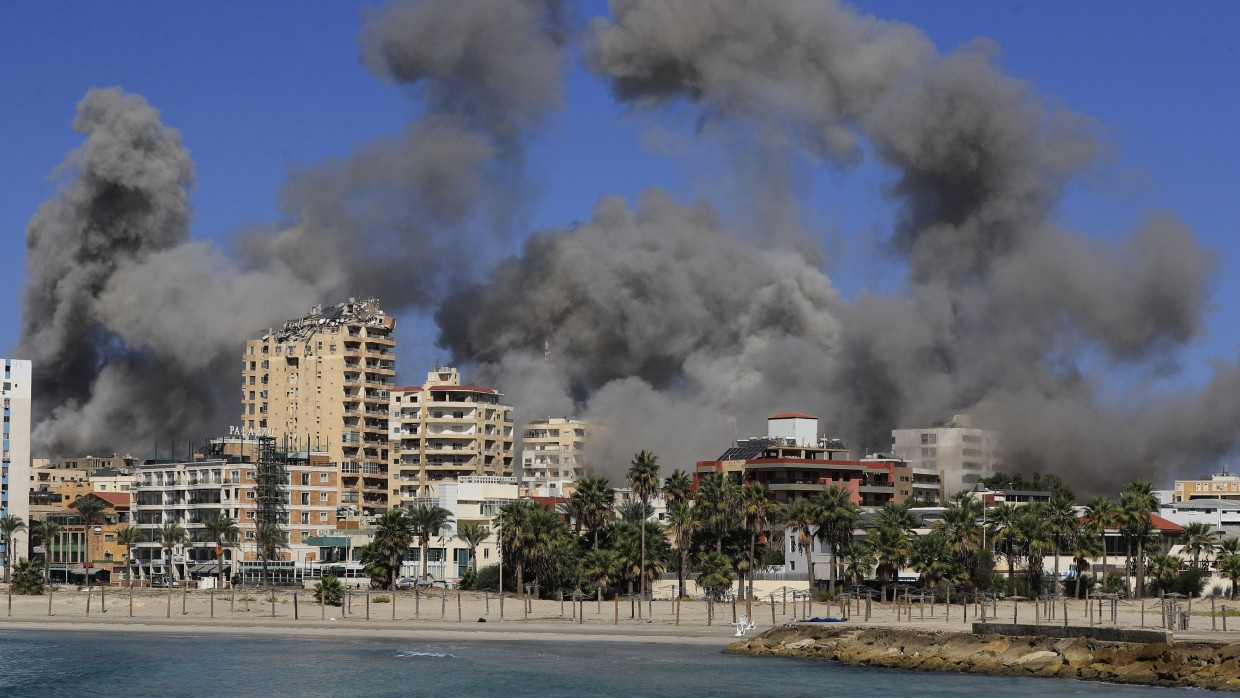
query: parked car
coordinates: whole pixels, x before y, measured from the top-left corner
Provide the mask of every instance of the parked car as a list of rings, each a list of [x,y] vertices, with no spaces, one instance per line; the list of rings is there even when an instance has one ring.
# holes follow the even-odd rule
[[[150,586],[153,588],[179,588],[179,580],[170,580],[168,575],[152,575]]]

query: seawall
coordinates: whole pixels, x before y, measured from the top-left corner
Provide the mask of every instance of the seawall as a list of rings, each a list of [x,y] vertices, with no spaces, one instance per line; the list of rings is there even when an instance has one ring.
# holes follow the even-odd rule
[[[1125,642],[1085,637],[1049,637],[1044,634],[1019,635],[994,633],[979,634],[896,629],[788,625],[733,643],[724,650],[729,653],[822,659],[862,666],[1101,681],[1156,686],[1194,687],[1240,692],[1240,644],[1195,642]]]

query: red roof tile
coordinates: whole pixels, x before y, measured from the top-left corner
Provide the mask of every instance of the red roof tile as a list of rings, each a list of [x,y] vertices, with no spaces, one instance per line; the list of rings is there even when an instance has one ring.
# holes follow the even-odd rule
[[[428,388],[431,391],[449,391],[472,392],[491,394],[497,393],[492,389],[483,387],[466,385],[462,386],[454,385],[435,385]]]
[[[782,413],[770,417],[767,419],[817,419],[816,417],[802,413]]]
[[[113,492],[108,492],[92,491],[91,495],[102,500],[113,507],[129,507],[131,502],[131,496],[129,493]]]
[[[1163,532],[1181,532],[1185,530],[1183,527],[1157,515],[1151,514],[1150,519],[1154,527]]]
[[[423,387],[419,386],[408,386],[404,387],[397,387],[392,389],[392,392],[402,392],[421,391]]]

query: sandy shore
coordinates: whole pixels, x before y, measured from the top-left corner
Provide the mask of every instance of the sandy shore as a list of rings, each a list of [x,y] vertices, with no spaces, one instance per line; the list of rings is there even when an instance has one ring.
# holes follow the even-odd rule
[[[528,607],[509,594],[502,603],[495,594],[433,590],[416,596],[410,591],[396,592],[394,608],[390,592],[370,592],[369,615],[364,591],[351,591],[346,607],[319,607],[309,591],[279,591],[273,596],[261,589],[202,591],[107,588],[102,604],[98,587],[91,593],[69,588],[56,590],[49,596],[11,596],[11,611],[4,595],[0,603],[0,629],[97,629],[102,631],[261,634],[304,637],[440,638],[450,636],[480,640],[521,639],[687,643],[724,646],[735,639],[731,604],[714,604],[714,617],[708,621],[709,604],[699,601],[644,603],[640,610],[626,598],[617,602],[530,600]],[[979,606],[966,606],[870,604],[870,618],[866,621],[864,604],[841,609],[840,604],[804,606],[776,599],[776,603],[752,603],[751,611],[756,632],[812,616],[848,617],[847,626],[858,628],[900,628],[925,631],[968,632],[973,621],[982,620]],[[1057,602],[1052,615],[1046,605],[1031,601],[1000,603],[986,612],[986,620],[1063,625],[1086,626],[1093,623],[1108,627],[1161,628],[1162,621],[1156,598],[1144,601],[1134,600],[1116,605],[1113,621],[1109,602],[1104,604],[1100,619],[1097,605],[1079,601]],[[1194,600],[1189,630],[1175,630],[1176,640],[1228,641],[1240,635],[1240,616],[1222,617],[1224,606],[1237,614],[1240,604],[1216,598],[1212,619],[1210,599]],[[742,601],[735,608],[736,617],[747,614]]]

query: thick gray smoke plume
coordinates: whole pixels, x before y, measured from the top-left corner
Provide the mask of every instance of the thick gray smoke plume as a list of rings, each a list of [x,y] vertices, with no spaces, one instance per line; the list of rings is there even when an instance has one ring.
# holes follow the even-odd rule
[[[1216,457],[1236,444],[1235,420],[1206,420],[1224,428],[1188,427],[1195,440],[1181,438],[1167,425],[1187,426],[1179,414],[1201,412],[1196,395],[1120,408],[1106,404],[1093,380],[1076,368],[1083,353],[1099,354],[1113,364],[1160,364],[1200,329],[1206,285],[1215,261],[1181,223],[1157,214],[1121,244],[1102,243],[1056,227],[1050,217],[1066,180],[1093,162],[1099,149],[1089,120],[1052,105],[1027,84],[1005,76],[994,66],[993,47],[984,41],[943,56],[914,27],[874,20],[831,2],[615,0],[611,19],[593,19],[588,38],[591,65],[623,100],[648,111],[679,102],[696,106],[704,129],[753,129],[801,144],[798,157],[821,158],[846,166],[858,160],[864,141],[897,175],[888,192],[900,215],[888,245],[909,267],[906,293],[840,302],[810,259],[749,248],[698,206],[692,213],[651,192],[631,211],[616,201],[603,201],[593,222],[533,239],[520,258],[500,266],[490,282],[460,295],[440,315],[444,341],[462,355],[481,358],[503,377],[509,365],[527,365],[548,337],[564,397],[547,400],[549,411],[569,397],[600,422],[624,425],[612,437],[663,451],[679,467],[720,450],[718,432],[734,428],[743,435],[762,430],[761,417],[790,408],[813,412],[858,450],[887,449],[892,428],[925,425],[966,410],[1007,434],[1012,468],[1038,467],[1063,474],[1088,489],[1143,475],[1162,482],[1168,469]],[[606,456],[623,464],[624,448],[604,442]],[[636,413],[661,426],[642,430],[630,417]],[[1206,398],[1236,378],[1226,369]],[[694,424],[714,425],[705,444]]]
[[[558,3],[517,0],[501,3],[435,0],[421,3],[391,3],[370,15],[358,42],[367,65],[380,77],[413,86],[428,99],[418,119],[398,136],[358,146],[351,156],[294,171],[279,197],[287,221],[242,232],[231,254],[188,240],[193,164],[178,132],[160,123],[158,112],[139,97],[116,89],[92,90],[81,103],[75,126],[87,139],[63,166],[74,178],[59,196],[41,206],[28,227],[28,273],[20,354],[35,361],[36,453],[61,456],[97,448],[147,450],[154,441],[207,436],[233,421],[236,411],[236,364],[245,339],[320,302],[333,303],[347,296],[379,296],[389,311],[420,307],[436,301],[445,272],[469,273],[469,261],[457,251],[500,232],[520,215],[522,142],[562,100],[564,13]]]
[[[494,257],[523,222],[525,144],[562,104],[569,14],[559,2],[435,0],[389,4],[367,16],[359,41],[362,60],[379,78],[407,87],[424,105],[414,123],[391,138],[358,146],[350,156],[294,171],[279,196],[284,222],[243,232],[230,254],[188,241],[190,160],[178,137],[141,98],[112,90],[88,94],[77,123],[88,139],[67,163],[77,178],[32,219],[23,352],[37,361],[41,395],[52,395],[37,433],[41,446],[65,451],[222,425],[234,410],[235,359],[244,337],[320,302],[376,294],[389,310],[436,310],[443,344],[482,381],[499,386],[528,417],[576,415],[607,426],[591,457],[613,477],[639,448],[654,449],[668,469],[716,455],[733,437],[755,435],[772,412],[807,411],[859,451],[889,448],[891,428],[925,425],[963,411],[1006,433],[1009,469],[1039,467],[1094,491],[1143,475],[1161,484],[1173,469],[1198,468],[1237,446],[1239,369],[1224,365],[1203,393],[1114,397],[1112,385],[1083,366],[1119,367],[1136,376],[1174,368],[1176,348],[1197,336],[1214,259],[1173,216],[1155,212],[1120,242],[1102,242],[1056,225],[1053,213],[1067,182],[1100,157],[1095,125],[998,70],[995,47],[983,40],[942,55],[917,28],[865,16],[829,0],[617,0],[583,32],[588,66],[636,111],[691,113],[706,143],[735,143],[742,211],[719,210],[650,189],[634,202],[604,196],[588,222],[536,234],[509,260]],[[870,154],[894,173],[886,191],[897,218],[885,249],[908,273],[900,293],[843,300],[821,270],[824,256],[790,194],[804,163],[851,167]],[[483,250],[463,265],[459,249]]]

